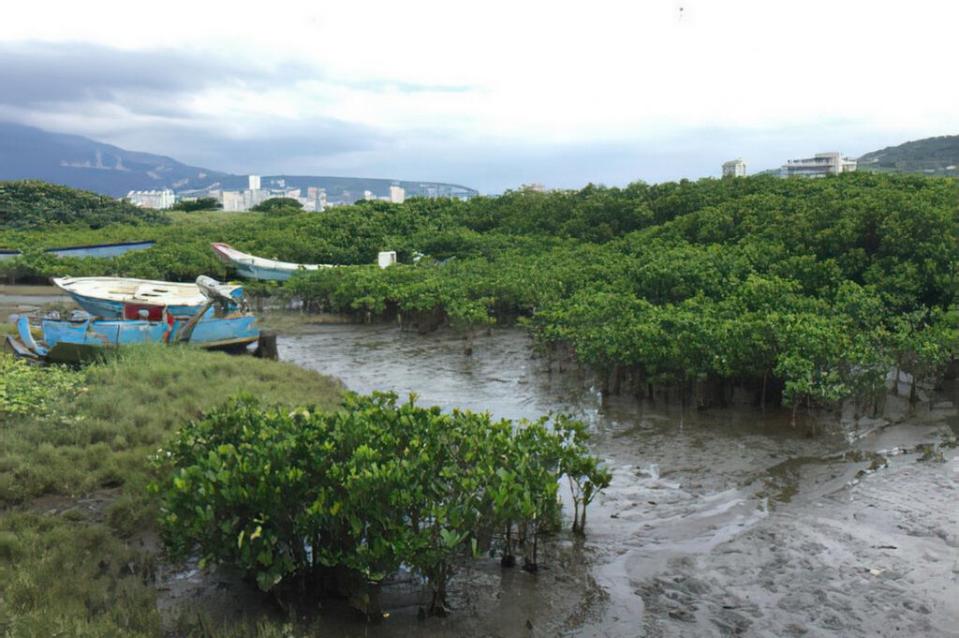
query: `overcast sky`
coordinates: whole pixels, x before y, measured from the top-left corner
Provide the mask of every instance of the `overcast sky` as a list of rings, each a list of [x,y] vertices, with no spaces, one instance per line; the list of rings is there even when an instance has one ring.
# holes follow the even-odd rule
[[[743,156],[751,172],[778,166],[786,159],[834,149],[852,156],[911,139],[959,132],[959,87],[955,39],[959,3],[952,0],[749,0],[407,1],[210,2],[167,0],[161,3],[32,0],[5,3],[0,28],[0,119],[84,135],[131,149],[167,154],[187,163],[236,172],[343,175],[451,181],[494,193],[530,181],[553,187],[577,187],[589,182],[611,184],[718,175],[721,161]]]

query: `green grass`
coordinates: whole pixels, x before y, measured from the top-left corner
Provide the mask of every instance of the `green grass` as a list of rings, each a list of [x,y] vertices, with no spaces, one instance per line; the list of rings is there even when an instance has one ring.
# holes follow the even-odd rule
[[[85,389],[60,405],[55,417],[5,417],[0,431],[0,632],[14,636],[122,636],[155,635],[161,630],[152,578],[158,556],[144,538],[152,536],[157,506],[145,487],[156,478],[148,457],[166,442],[181,424],[238,392],[249,393],[266,401],[290,405],[312,403],[328,408],[336,404],[342,389],[337,381],[289,364],[174,347],[127,348],[108,360],[80,371]]]

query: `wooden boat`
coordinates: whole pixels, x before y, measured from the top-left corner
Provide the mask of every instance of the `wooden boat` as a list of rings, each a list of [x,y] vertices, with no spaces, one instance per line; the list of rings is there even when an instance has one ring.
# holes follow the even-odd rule
[[[216,255],[227,264],[233,267],[240,276],[250,279],[259,280],[285,281],[296,272],[303,270],[312,271],[335,266],[324,264],[300,264],[267,259],[239,251],[224,243],[214,242],[211,246]]]
[[[164,307],[161,316],[156,320],[146,318],[130,320],[121,318],[101,319],[88,316],[75,320],[45,318],[39,321],[40,340],[35,338],[28,316],[21,316],[17,322],[17,337],[7,337],[8,346],[13,352],[22,356],[56,362],[75,362],[93,358],[104,350],[126,345],[153,343],[164,344],[183,343],[210,349],[243,349],[260,338],[254,315],[236,305],[234,297],[223,292],[219,283],[202,276],[197,285],[206,300],[202,306],[192,309],[192,314],[178,315],[171,312],[171,306]]]
[[[191,315],[208,300],[196,283],[180,283],[113,277],[81,277],[77,278],[53,278],[52,283],[66,292],[79,305],[90,314],[105,319],[142,319],[159,320],[165,309],[174,316]],[[242,286],[218,284],[220,291],[240,303],[243,296]]]

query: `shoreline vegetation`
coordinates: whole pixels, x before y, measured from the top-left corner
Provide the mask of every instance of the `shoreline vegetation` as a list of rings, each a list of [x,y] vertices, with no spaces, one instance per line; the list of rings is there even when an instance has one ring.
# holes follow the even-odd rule
[[[908,175],[852,173],[821,179],[783,179],[767,176],[607,188],[591,185],[577,191],[517,192],[465,201],[413,199],[401,205],[366,201],[317,214],[281,209],[268,214],[172,213],[159,222],[100,226],[97,214],[62,224],[61,187],[48,194],[39,183],[13,183],[32,224],[0,228],[0,247],[22,249],[24,256],[0,261],[0,275],[9,281],[40,282],[53,275],[117,275],[185,282],[203,274],[223,280],[232,274],[208,247],[211,241],[225,241],[249,253],[301,263],[335,263],[343,267],[298,273],[285,284],[246,282],[251,296],[301,305],[307,312],[346,314],[359,321],[389,320],[426,333],[445,324],[465,332],[468,352],[476,330],[519,322],[528,329],[546,355],[568,354],[595,373],[604,392],[671,397],[698,407],[718,407],[745,390],[756,406],[786,405],[794,410],[833,406],[852,396],[864,413],[877,411],[889,369],[908,372],[918,384],[934,380],[956,350],[959,186],[954,180]],[[39,253],[46,245],[156,239],[154,248],[109,259],[63,259]],[[378,250],[397,250],[400,263],[382,271],[373,264]],[[50,211],[47,223],[29,195],[38,189]]]
[[[339,402],[343,387],[337,381],[291,364],[181,348],[147,346],[125,349],[113,357],[82,369],[32,367],[0,352],[0,418],[4,422],[0,430],[0,564],[0,624],[7,635],[154,636],[162,633],[154,578],[160,561],[155,522],[159,514],[156,497],[148,493],[148,484],[164,478],[148,460],[184,424],[240,392],[276,405],[298,406],[306,401],[331,408]]]
[[[359,321],[395,321],[425,333],[446,325],[463,332],[468,355],[475,332],[517,323],[529,330],[544,357],[578,364],[595,374],[604,393],[673,400],[694,408],[722,407],[744,393],[758,407],[783,405],[796,412],[853,401],[857,415],[881,412],[889,371],[911,374],[910,402],[919,402],[918,387],[938,379],[956,347],[957,184],[949,180],[911,176],[850,174],[816,181],[759,177],[541,193],[525,191],[467,201],[413,199],[399,206],[372,201],[317,214],[282,210],[267,214],[153,213],[136,220],[129,210],[66,216],[73,194],[37,183],[6,184],[0,247],[23,249],[24,256],[0,261],[0,278],[34,284],[54,275],[115,275],[188,281],[203,273],[224,280],[231,274],[209,249],[210,241],[226,241],[247,252],[304,263],[339,263],[341,268],[299,273],[283,286],[252,282],[249,293],[317,312],[345,314]],[[173,548],[200,545],[206,558],[238,565],[268,589],[290,575],[299,584],[320,580],[326,589],[341,590],[338,566],[365,576],[365,585],[396,565],[420,565],[434,594],[428,612],[444,613],[443,587],[457,556],[491,547],[494,532],[475,521],[495,519],[509,555],[518,535],[535,551],[539,530],[555,529],[557,477],[571,474],[577,527],[585,526],[584,506],[608,480],[575,426],[563,442],[551,439],[543,422],[517,430],[469,414],[453,417],[373,398],[346,399],[340,383],[294,365],[176,348],[129,348],[83,369],[34,369],[0,354],[0,468],[0,626],[11,635],[156,635],[168,630],[156,606],[161,510],[164,540]],[[367,460],[372,477],[446,476],[450,490],[430,496],[431,512],[385,508],[369,521],[357,515],[364,503],[330,499],[340,484],[328,464],[304,470],[299,454],[316,460],[315,438],[299,436],[300,430],[331,433],[332,446],[322,454]],[[274,507],[245,476],[241,444],[287,487],[313,518],[302,519]],[[156,239],[150,250],[110,259],[60,259],[41,253],[44,246]],[[385,460],[421,447],[434,467],[392,465]],[[501,474],[494,447],[524,462],[522,479]],[[451,450],[468,450],[486,473],[457,472]],[[479,484],[497,486],[502,504],[467,498]],[[382,525],[395,545],[371,547],[366,534],[372,524]],[[372,263],[379,250],[396,249],[402,263],[382,270]],[[419,439],[403,441],[395,424],[416,425]],[[11,222],[29,202],[29,224]],[[173,441],[175,453],[166,463],[157,454]],[[257,448],[257,432],[280,443]],[[231,441],[217,439],[219,430],[234,432]],[[318,540],[299,544],[305,529]],[[367,610],[378,612],[366,590]],[[452,522],[430,527],[442,515]]]
[[[585,424],[562,418],[516,423],[458,410],[448,414],[385,394],[363,397],[347,392],[338,381],[292,364],[177,347],[140,346],[125,348],[83,368],[37,367],[0,352],[0,595],[3,599],[0,624],[9,635],[148,636],[173,633],[217,636],[282,634],[285,623],[211,627],[201,609],[159,609],[161,576],[182,563],[233,568],[285,609],[314,609],[324,596],[341,597],[372,621],[384,615],[378,601],[379,583],[403,567],[425,578],[424,614],[446,616],[446,585],[459,565],[484,553],[502,555],[503,566],[538,571],[537,545],[563,527],[558,489],[567,484],[571,492],[574,536],[586,533],[586,507],[611,477],[587,451]]]

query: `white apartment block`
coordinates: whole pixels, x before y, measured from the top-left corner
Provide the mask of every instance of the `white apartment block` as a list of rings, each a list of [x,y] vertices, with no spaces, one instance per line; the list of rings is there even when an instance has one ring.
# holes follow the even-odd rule
[[[746,163],[741,159],[726,161],[722,165],[722,177],[746,177]]]
[[[261,177],[257,175],[249,175],[248,180],[249,190],[255,191],[261,189]]]
[[[405,200],[405,189],[397,185],[391,185],[389,188],[389,202],[397,204],[402,204]]]
[[[175,194],[173,190],[167,189],[163,190],[137,191],[131,191],[127,194],[126,199],[138,207],[157,209],[171,209],[175,202]]]
[[[857,160],[843,157],[840,152],[826,152],[818,153],[812,158],[789,160],[781,168],[781,175],[786,177],[793,176],[817,177],[855,171],[857,167]]]
[[[243,195],[244,191],[227,191],[223,190],[221,196],[221,201],[224,211],[238,211],[247,210],[245,203],[245,199]]]

